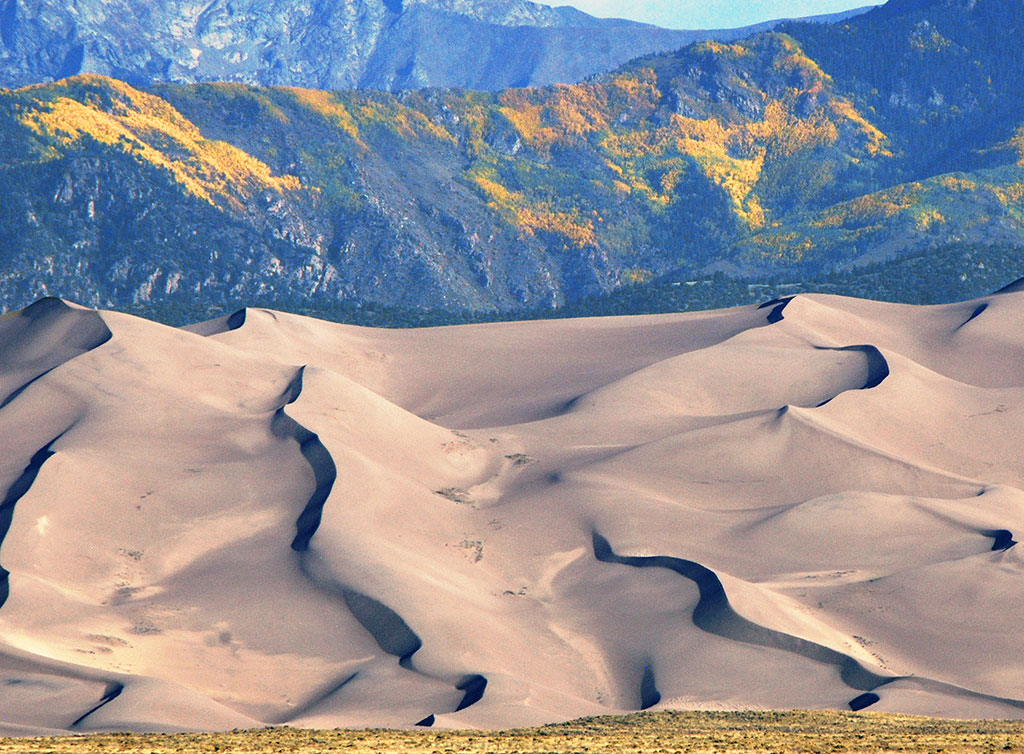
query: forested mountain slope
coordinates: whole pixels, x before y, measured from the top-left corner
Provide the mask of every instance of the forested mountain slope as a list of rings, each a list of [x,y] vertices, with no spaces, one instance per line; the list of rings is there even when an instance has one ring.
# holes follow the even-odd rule
[[[445,89],[401,93],[265,88],[236,84],[154,85],[145,90],[95,75],[6,92],[0,98],[0,193],[4,296],[11,305],[50,292],[102,306],[166,300],[271,304],[301,297],[311,306],[364,301],[406,306],[510,311],[558,304],[667,275],[700,277],[719,271],[743,276],[812,279],[857,265],[976,246],[1012,249],[1023,244],[1024,174],[1024,62],[1013,53],[1022,35],[1020,3],[1007,0],[897,2],[834,26],[798,24],[731,44],[709,42],[638,60],[586,83],[487,93]]]

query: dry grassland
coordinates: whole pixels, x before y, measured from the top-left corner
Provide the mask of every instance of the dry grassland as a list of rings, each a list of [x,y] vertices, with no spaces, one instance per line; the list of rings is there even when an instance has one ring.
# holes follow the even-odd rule
[[[963,754],[1024,751],[1024,721],[954,721],[895,715],[818,712],[661,712],[619,717],[587,718],[564,724],[508,731],[432,731],[350,730],[316,731],[281,728],[214,734],[137,735],[115,734],[29,739],[0,739],[0,754],[43,754],[48,752],[82,754],[201,752],[251,754],[328,752],[398,752],[420,754],[583,752],[616,754],[623,752],[717,754],[775,752],[822,754],[829,752],[927,752],[931,754]]]

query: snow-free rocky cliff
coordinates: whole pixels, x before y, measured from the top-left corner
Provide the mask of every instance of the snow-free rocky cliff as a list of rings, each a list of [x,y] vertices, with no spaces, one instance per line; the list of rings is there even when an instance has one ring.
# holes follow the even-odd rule
[[[676,31],[625,21],[597,19],[567,7],[553,8],[519,0],[159,0],[145,3],[119,0],[0,0],[0,86],[16,87],[83,73],[101,73],[133,83],[224,81],[330,89],[358,87],[391,90],[438,86],[489,89],[573,81],[610,69],[638,55],[681,47],[700,38],[731,39],[754,30]]]

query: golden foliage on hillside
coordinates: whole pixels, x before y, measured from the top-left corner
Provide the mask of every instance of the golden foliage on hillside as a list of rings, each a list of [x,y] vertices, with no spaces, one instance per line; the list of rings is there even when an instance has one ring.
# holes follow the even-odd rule
[[[827,248],[838,241],[874,249],[890,242],[897,228],[900,242],[917,239],[929,244],[938,237],[945,242],[986,242],[995,227],[1015,228],[1024,225],[1024,173],[1018,165],[1007,165],[975,172],[969,175],[953,173],[898,185],[836,204],[804,217],[802,221],[790,222],[777,229],[768,229],[746,240],[746,254],[751,260],[785,262],[799,261],[818,248]]]
[[[494,179],[494,174],[486,170],[471,173],[471,180],[488,198],[490,207],[500,214],[526,234],[532,235],[538,232],[554,233],[563,236],[574,248],[581,248],[597,243],[593,223],[589,220],[581,220],[578,210],[561,211],[552,207],[550,202],[542,202],[530,201],[523,193],[511,191]]]
[[[977,181],[954,174],[948,174],[940,176],[936,179],[939,184],[950,191],[959,192],[974,192],[978,187]]]
[[[860,127],[861,132],[866,138],[865,146],[870,155],[876,156],[893,157],[892,152],[885,146],[888,139],[877,127],[872,124],[860,113],[856,109],[850,101],[841,97],[837,97],[829,104],[835,116],[843,118]]]
[[[1016,152],[1018,156],[1017,164],[1020,166],[1024,166],[1024,127],[1019,127],[1016,132],[1010,143],[1013,148]]]
[[[859,197],[836,205],[825,212],[822,217],[811,224],[817,227],[861,227],[869,225],[878,225],[883,221],[917,204],[922,186],[918,183],[900,184],[890,189]]]
[[[713,40],[709,40],[702,42],[696,43],[694,47],[695,52],[702,53],[711,53],[715,55],[722,56],[743,57],[750,56],[752,53],[749,47],[739,44],[731,44]]]
[[[402,139],[422,139],[427,138],[445,142],[454,143],[456,138],[442,126],[434,122],[425,114],[419,110],[399,102],[391,96],[365,96],[348,92],[348,107],[353,111],[361,129],[372,127],[381,128]]]
[[[794,174],[767,171],[769,165],[801,160],[806,156],[833,173],[862,158],[887,158],[886,137],[852,103],[834,93],[830,77],[789,36],[771,35],[734,44],[704,43],[692,49],[734,94],[748,102],[741,110],[710,100],[679,108],[672,98],[686,97],[686,84],[643,64],[582,84],[509,90],[496,94],[467,92],[409,93],[399,97],[377,92],[325,92],[294,88],[260,89],[239,84],[217,84],[181,95],[201,99],[203,107],[257,114],[264,160],[280,154],[273,134],[295,122],[311,123],[301,109],[323,118],[330,164],[343,164],[347,150],[375,151],[387,140],[397,139],[403,150],[432,155],[440,144],[448,164],[461,161],[462,176],[500,217],[526,235],[542,233],[561,236],[566,247],[598,246],[616,223],[614,201],[640,202],[644,211],[658,214],[685,200],[711,204],[725,200],[740,225],[756,232],[771,226],[774,200]],[[46,96],[31,98],[21,117],[55,157],[90,138],[164,170],[190,193],[212,203],[237,208],[259,190],[281,192],[301,188],[297,177],[274,174],[266,163],[229,144],[208,139],[176,109],[158,97],[102,77],[78,77],[45,90]],[[351,191],[348,183],[336,182],[332,196]]]
[[[831,82],[831,77],[823,71],[818,63],[807,56],[796,40],[787,34],[775,34],[774,37],[781,43],[782,53],[775,58],[773,64],[776,69],[788,74],[798,74],[804,77],[805,83],[826,80]]]
[[[850,101],[835,92],[832,80],[790,36],[773,34],[731,44],[703,43],[689,50],[690,64],[714,78],[721,92],[712,98],[681,69],[643,63],[586,83],[500,92],[409,92],[400,97],[378,92],[327,92],[293,88],[260,89],[235,83],[178,89],[180,111],[158,97],[102,77],[84,76],[21,95],[27,104],[19,117],[39,138],[45,156],[59,156],[91,139],[167,172],[189,193],[219,206],[240,207],[258,191],[283,192],[302,188],[296,176],[274,174],[267,162],[312,179],[311,190],[359,206],[359,195],[351,178],[331,178],[345,171],[351,154],[395,150],[454,168],[500,218],[524,235],[553,234],[569,249],[605,245],[610,238],[645,243],[631,225],[637,212],[668,218],[681,203],[731,212],[739,226],[770,238],[777,211],[786,211],[851,164],[892,157],[886,136]],[[235,146],[206,138],[181,114],[211,112],[246,113],[259,137]],[[816,228],[864,226],[873,214],[899,212],[905,199],[873,196],[815,219]],[[300,171],[284,160],[283,133],[298,128],[310,129],[292,151],[300,164],[317,159]],[[770,253],[803,254],[804,242],[778,239]],[[787,191],[801,182],[809,188],[794,199]],[[324,149],[308,148],[322,133]],[[252,147],[262,160],[242,151]]]
[[[298,189],[302,186],[295,176],[275,176],[267,165],[227,142],[205,139],[196,127],[163,99],[137,90],[124,83],[98,76],[85,75],[66,80],[62,85],[47,87],[45,99],[32,97],[33,89],[24,90],[30,98],[21,115],[21,122],[35,132],[49,146],[45,156],[53,158],[81,145],[88,139],[119,150],[166,172],[189,193],[212,204],[226,204],[236,209],[242,209],[242,200],[266,189],[279,193]]]
[[[1007,207],[1014,207],[1019,213],[1024,207],[1020,207],[1024,201],[1024,182],[1012,182],[989,186],[989,188],[998,199],[1001,204]]]
[[[594,82],[537,89],[509,90],[498,95],[498,110],[542,165],[556,149],[567,150],[584,143],[601,151],[608,174],[604,184],[614,192],[642,197],[654,207],[671,205],[678,197],[676,190],[685,176],[694,174],[725,191],[739,220],[754,231],[766,226],[771,197],[759,188],[767,160],[783,159],[825,148],[852,150],[849,161],[860,159],[855,154],[873,157],[891,157],[886,136],[856,109],[852,102],[831,92],[831,78],[787,35],[772,35],[775,52],[772,66],[786,76],[787,87],[772,94],[755,88],[746,80],[733,82],[760,105],[761,115],[756,118],[738,118],[725,112],[699,117],[673,112],[651,118],[664,104],[664,87],[671,82],[660,81],[655,70],[641,66]],[[693,52],[735,61],[756,58],[751,42],[724,44],[712,42],[696,45]],[[499,196],[497,174],[490,175],[486,185],[471,178],[491,199]],[[528,189],[512,192],[516,205],[529,205],[532,199]],[[576,203],[584,210],[589,210],[584,197]],[[807,97],[818,104],[807,108]]]
[[[365,148],[365,144],[360,138],[358,127],[352,115],[336,95],[325,91],[305,89],[296,87],[283,87],[279,90],[286,92],[300,105],[316,112],[347,134]]]

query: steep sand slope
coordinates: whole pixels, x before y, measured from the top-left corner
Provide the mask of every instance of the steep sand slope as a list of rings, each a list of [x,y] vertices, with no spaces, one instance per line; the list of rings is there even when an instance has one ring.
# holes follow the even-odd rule
[[[724,312],[379,332],[253,309],[181,330],[47,299],[0,320],[0,428],[7,451],[0,460],[0,734],[56,731],[220,729],[266,725],[506,727],[639,708],[859,707],[954,716],[1024,717],[1023,561],[1015,540],[1024,530],[1024,293],[1011,291],[973,302],[925,309],[812,295]]]

